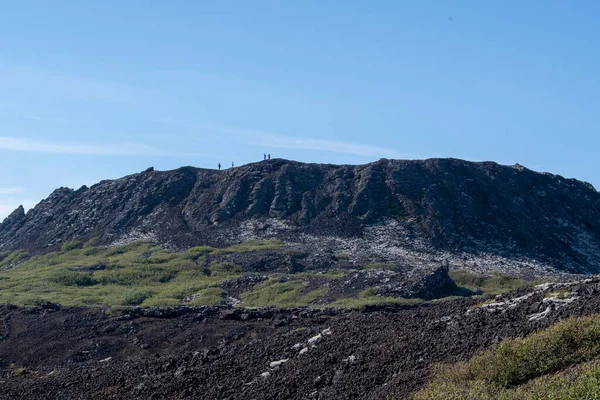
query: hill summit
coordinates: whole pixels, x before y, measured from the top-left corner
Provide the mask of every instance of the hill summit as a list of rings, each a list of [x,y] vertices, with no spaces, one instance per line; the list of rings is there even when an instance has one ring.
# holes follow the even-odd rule
[[[324,267],[350,253],[357,262],[388,262],[413,266],[444,263],[479,270],[559,270],[571,272],[600,272],[600,194],[588,183],[551,174],[535,172],[519,165],[505,166],[492,162],[470,162],[456,159],[400,160],[383,160],[363,165],[307,164],[278,158],[221,171],[186,167],[170,171],[156,171],[152,168],[140,173],[78,189],[59,188],[27,213],[20,207],[0,224],[0,251],[22,249],[37,251],[54,248],[66,241],[96,237],[103,244],[118,244],[142,240],[177,249],[198,245],[222,246],[255,239],[278,239],[310,254],[303,262]]]

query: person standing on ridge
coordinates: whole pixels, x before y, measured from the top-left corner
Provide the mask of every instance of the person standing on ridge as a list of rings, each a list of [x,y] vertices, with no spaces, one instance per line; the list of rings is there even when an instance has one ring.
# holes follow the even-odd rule
[[[267,157],[266,153],[262,154],[264,155],[264,160],[268,159],[267,158]]]
[[[218,168],[220,171],[221,167],[221,165],[219,162],[218,164]]]
[[[270,161],[271,157],[270,152],[268,155],[268,158]]]
[[[232,162],[232,168],[234,168],[234,162]]]

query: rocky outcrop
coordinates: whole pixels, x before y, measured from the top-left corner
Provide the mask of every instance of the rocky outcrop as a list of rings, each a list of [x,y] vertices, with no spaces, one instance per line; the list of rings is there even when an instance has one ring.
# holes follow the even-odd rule
[[[459,289],[449,275],[447,265],[430,269],[418,268],[403,270],[370,269],[352,272],[340,278],[335,279],[328,284],[328,297],[331,301],[341,298],[359,296],[366,291],[372,291],[370,295],[401,298],[415,298],[429,300],[454,295],[470,295],[469,291]]]
[[[433,251],[471,255],[492,254],[511,259],[527,259],[575,272],[600,272],[600,194],[588,183],[555,175],[535,172],[520,166],[504,166],[491,162],[476,163],[453,159],[432,159],[420,161],[384,160],[360,166],[307,164],[283,160],[271,160],[222,171],[186,167],[171,171],[148,170],[116,180],[103,181],[89,188],[83,187],[78,190],[60,188],[26,214],[19,209],[0,225],[0,250],[52,248],[67,240],[97,236],[102,243],[119,243],[141,239],[179,248],[200,244],[223,245],[250,239],[279,238],[289,243],[302,242],[312,238],[314,242],[335,241],[342,246],[378,230],[387,232],[380,246],[394,245],[390,257],[403,255],[403,260],[392,260],[395,264],[411,263],[411,254]],[[309,262],[317,262],[319,250],[310,249]]]

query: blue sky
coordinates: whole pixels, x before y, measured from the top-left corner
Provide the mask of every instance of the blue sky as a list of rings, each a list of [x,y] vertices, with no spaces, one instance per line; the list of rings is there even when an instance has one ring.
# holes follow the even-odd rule
[[[58,186],[74,187],[141,171],[148,167],[170,169],[185,165],[215,168],[217,163],[238,165],[262,159],[263,154],[309,162],[363,163],[383,158],[453,157],[511,164],[518,162],[530,168],[585,180],[600,188],[600,173],[597,168],[600,109],[600,2],[594,1],[281,1],[41,1],[3,1],[0,14],[0,219],[22,203],[28,209]]]

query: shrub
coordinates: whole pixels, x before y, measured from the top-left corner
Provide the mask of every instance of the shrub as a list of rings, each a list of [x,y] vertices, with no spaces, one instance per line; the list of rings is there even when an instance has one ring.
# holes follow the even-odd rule
[[[150,291],[128,291],[123,294],[123,305],[140,305],[143,301],[152,296],[153,293]]]
[[[78,272],[67,270],[60,270],[53,275],[51,279],[54,282],[64,286],[91,286],[96,284],[98,282],[90,274],[82,272]]]
[[[83,249],[89,249],[98,250],[99,238],[97,237],[92,237],[83,245]]]
[[[525,338],[506,340],[466,362],[461,362],[451,365],[439,365],[435,367],[433,377],[430,384],[416,395],[416,399],[443,399],[499,398],[503,396],[512,396],[511,389],[530,380],[562,369],[574,364],[588,361],[600,356],[600,316],[596,316],[568,319],[542,331],[532,334]],[[550,397],[547,392],[544,396],[530,398],[576,398],[574,397]],[[589,376],[598,376],[596,370]]]
[[[240,267],[232,263],[228,262],[214,262],[210,264],[209,269],[211,275],[218,276],[226,276],[238,274],[242,273],[244,271]]]
[[[197,247],[193,247],[187,250],[187,252],[192,253],[199,253],[201,254],[210,253],[214,250],[216,250],[213,247],[209,246],[195,246]]]
[[[65,253],[82,247],[82,243],[81,242],[77,240],[73,240],[73,241],[64,242],[61,247],[61,252]]]
[[[242,294],[242,298],[244,305],[254,307],[270,306],[281,307],[294,307],[307,305],[325,294],[325,289],[319,289],[305,293],[308,284],[302,281],[295,280],[287,281],[282,281],[278,279],[270,279],[257,286],[254,290]]]

